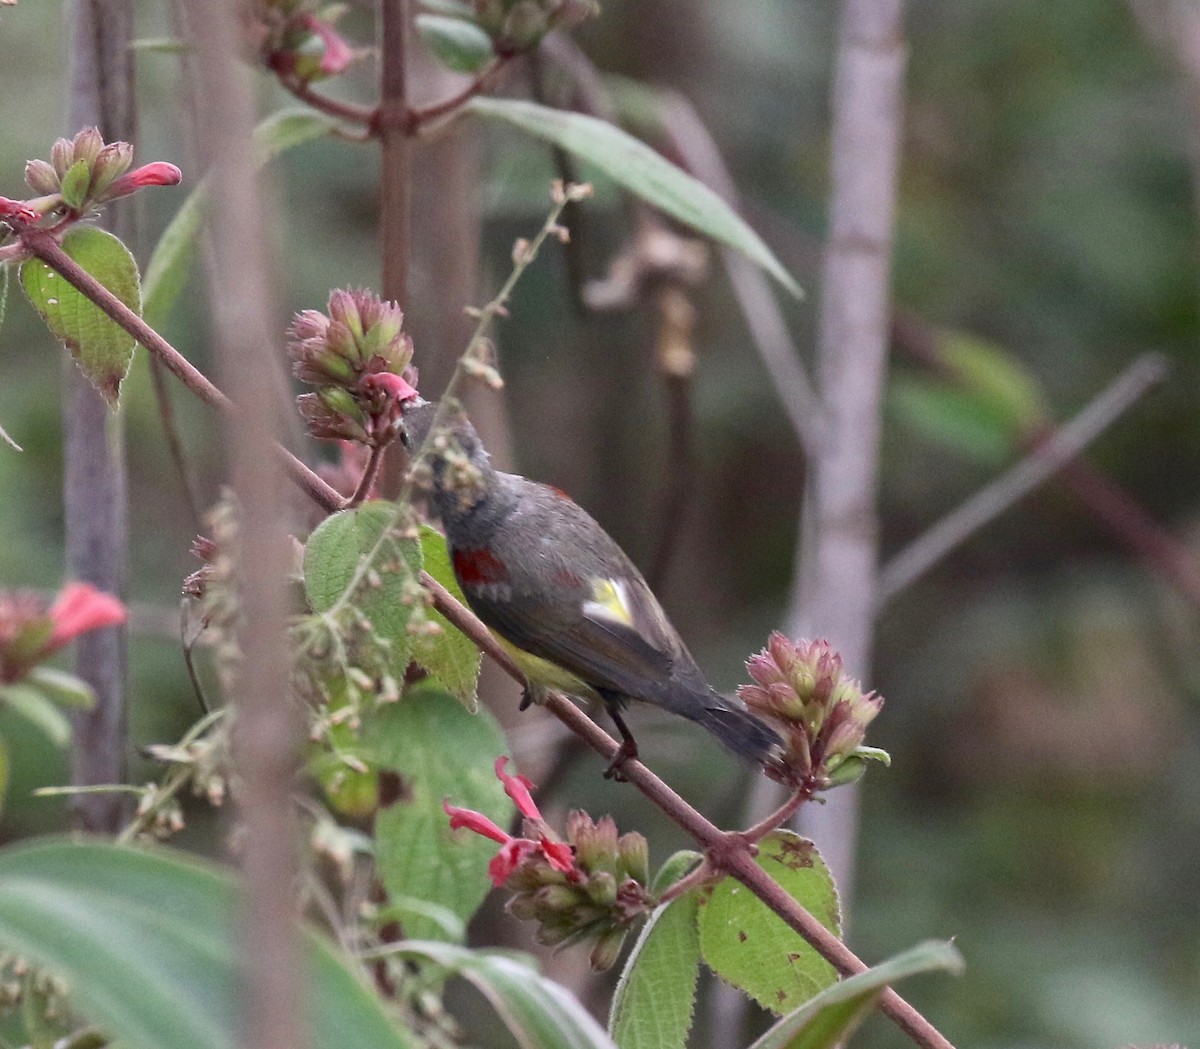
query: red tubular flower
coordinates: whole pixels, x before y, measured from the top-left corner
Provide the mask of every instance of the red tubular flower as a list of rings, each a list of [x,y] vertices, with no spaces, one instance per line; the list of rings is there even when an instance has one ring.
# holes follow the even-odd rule
[[[179,168],[167,162],[153,162],[129,172],[116,179],[101,193],[96,196],[96,202],[112,200],[132,193],[140,189],[151,186],[171,186],[179,184],[182,178],[182,174]]]
[[[125,623],[127,616],[125,606],[116,598],[85,583],[76,582],[65,585],[47,614],[54,625],[48,647],[52,650],[61,647],[80,634],[105,627]]]
[[[501,756],[495,762],[494,771],[504,786],[505,792],[516,805],[521,815],[528,819],[541,821],[542,817],[530,793],[535,787],[528,778],[522,775],[513,775],[505,773],[505,767],[509,759],[507,756]]]
[[[450,818],[450,826],[452,830],[465,828],[499,843],[506,844],[513,839],[487,817],[477,811],[457,807],[444,800],[443,809]]]

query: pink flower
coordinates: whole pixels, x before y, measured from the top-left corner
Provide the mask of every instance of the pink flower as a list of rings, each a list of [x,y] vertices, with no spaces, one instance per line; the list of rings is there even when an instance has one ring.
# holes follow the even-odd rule
[[[182,174],[179,168],[167,162],[153,162],[129,172],[116,179],[94,199],[98,202],[111,200],[128,195],[148,186],[171,186],[179,184],[182,178]]]
[[[37,221],[38,215],[23,202],[0,196],[0,220],[10,217],[15,218],[23,222],[30,223]]]
[[[303,19],[303,24],[312,32],[321,38],[324,50],[318,69],[322,76],[332,76],[343,72],[356,59],[356,53],[339,33],[330,25],[320,20],[313,14],[306,14]]]
[[[127,616],[125,606],[116,598],[98,590],[88,584],[76,582],[67,584],[61,591],[48,613],[53,625],[49,646],[50,651],[61,647],[80,634],[105,627],[125,623]]]
[[[489,864],[489,875],[494,885],[500,887],[527,860],[548,864],[553,870],[569,874],[576,871],[575,852],[571,845],[557,840],[552,836],[532,798],[533,785],[525,776],[508,774],[504,770],[509,758],[503,755],[495,763],[495,772],[526,822],[526,833],[536,833],[538,838],[520,838],[508,834],[482,813],[454,806],[444,799],[443,808],[449,817],[451,830],[465,828],[501,844],[501,849]]]

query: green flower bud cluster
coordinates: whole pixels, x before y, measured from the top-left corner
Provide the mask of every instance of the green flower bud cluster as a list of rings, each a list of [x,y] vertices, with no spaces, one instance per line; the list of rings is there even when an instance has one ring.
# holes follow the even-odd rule
[[[550,946],[563,946],[583,939],[596,938],[589,960],[594,971],[602,971],[614,965],[630,927],[651,910],[655,902],[646,887],[650,876],[647,839],[635,832],[619,836],[615,822],[607,815],[596,823],[585,813],[575,809],[567,818],[567,840],[575,849],[574,867],[566,872],[549,862],[541,852],[531,851],[507,878],[504,886],[516,893],[505,908],[516,917],[538,921],[537,941]]]
[[[500,55],[520,53],[535,48],[545,35],[556,28],[569,29],[599,13],[599,4],[594,0],[474,0],[475,21],[492,38],[495,51]]]
[[[316,392],[300,395],[296,403],[312,437],[348,440],[379,448],[391,442],[399,431],[400,404],[417,393],[403,376],[413,356],[411,337],[402,331],[403,313],[395,302],[384,302],[366,290],[334,290],[329,297],[327,314],[308,309],[297,314],[290,328],[288,348],[296,378],[316,388]]]
[[[861,777],[867,760],[889,761],[886,752],[863,746],[866,729],[882,709],[884,699],[873,692],[865,694],[859,682],[845,674],[842,659],[825,640],[790,640],[778,632],[772,634],[766,648],[746,662],[754,683],[739,687],[738,694],[748,708],[782,731],[787,753],[772,774],[789,784],[821,790],[851,782]]]
[[[73,139],[60,138],[53,144],[50,162],[39,159],[28,161],[25,171],[26,182],[39,197],[25,204],[40,215],[62,209],[77,216],[85,213],[93,207],[130,194],[145,186],[178,184],[181,179],[180,169],[169,163],[155,162],[131,171],[134,151],[130,143],[121,141],[105,144],[97,127],[83,128]]]

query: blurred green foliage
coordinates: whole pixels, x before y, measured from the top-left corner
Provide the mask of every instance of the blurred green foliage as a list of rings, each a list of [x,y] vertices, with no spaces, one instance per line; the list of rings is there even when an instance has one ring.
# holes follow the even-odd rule
[[[1012,508],[886,610],[869,681],[889,699],[870,741],[893,753],[893,769],[867,777],[860,876],[851,909],[850,942],[870,961],[929,937],[955,937],[968,963],[962,980],[915,980],[906,993],[960,1045],[1076,1049],[1185,1041],[1200,1029],[1200,758],[1196,611],[1144,569],[1065,491],[1052,485]],[[1001,345],[1036,379],[1055,418],[1067,419],[1141,350],[1161,350],[1173,361],[1173,376],[1099,441],[1089,455],[1196,551],[1200,421],[1196,408],[1199,270],[1188,118],[1177,73],[1118,0],[927,0],[910,6],[909,96],[894,276],[897,300],[932,323]],[[695,3],[685,18],[670,0],[610,3],[579,39],[600,68],[679,89],[693,101],[725,153],[759,231],[812,294],[807,304],[784,304],[800,345],[811,347],[818,291],[814,261],[827,197],[828,94],[836,7],[779,0]],[[716,686],[729,689],[745,677],[740,664],[784,618],[805,468],[723,278],[703,288],[694,400],[697,441],[692,499],[663,599]],[[550,252],[521,284],[499,338],[517,459],[524,471],[573,491],[644,566],[654,547],[665,457],[665,422],[646,315],[582,320],[572,313],[561,266]],[[26,451],[0,446],[0,583],[54,588],[62,574],[58,383],[62,354],[14,292],[0,339],[0,423]],[[330,286],[376,285],[374,157],[369,147],[324,140],[298,148],[271,171],[281,214],[272,248],[283,263],[279,317],[323,302]],[[63,132],[61,8],[28,0],[0,11],[0,194],[21,196],[21,167]],[[163,447],[141,354],[124,391],[134,513],[132,598],[172,609],[194,530]],[[895,416],[885,432],[882,515],[885,559],[995,474],[999,461],[956,459]],[[490,131],[483,143],[477,200],[484,220],[484,273],[504,273],[512,240],[538,219],[551,166],[539,146]],[[638,718],[643,754],[717,821],[734,822],[746,781],[697,734],[649,715]],[[180,659],[167,639],[135,640],[132,746],[175,736],[196,712]],[[591,757],[576,762],[554,793],[645,831],[658,859],[689,843],[626,787],[602,781]],[[180,130],[175,56],[148,53],[140,58],[144,134],[139,159],[172,159],[196,180]],[[6,724],[14,771],[3,835],[15,838],[58,824],[61,802],[19,800],[37,782],[60,782],[65,769]],[[605,192],[584,211],[584,253],[597,274],[629,226],[617,198]],[[198,273],[166,332],[200,367],[206,368],[204,295]],[[206,412],[177,394],[176,405],[208,497],[221,476]],[[141,263],[183,193],[166,190],[138,195]],[[859,1044],[906,1045],[891,1025],[873,1018]],[[161,5],[144,5],[144,36],[167,35]],[[369,23],[355,10],[342,29],[368,40]],[[282,100],[264,87],[264,109]]]

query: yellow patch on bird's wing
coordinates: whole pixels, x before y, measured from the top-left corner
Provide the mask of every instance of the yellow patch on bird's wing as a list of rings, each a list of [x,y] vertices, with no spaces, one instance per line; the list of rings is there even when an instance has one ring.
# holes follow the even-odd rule
[[[634,624],[633,611],[629,601],[629,596],[626,582],[620,579],[594,578],[592,582],[592,599],[583,604],[583,611],[586,616],[595,619],[605,619],[631,628]]]

